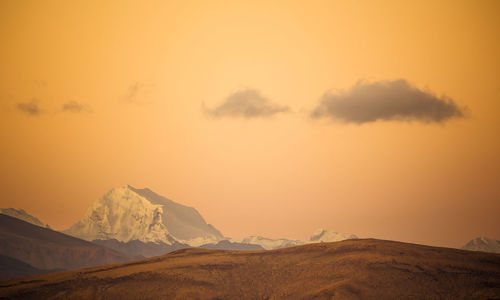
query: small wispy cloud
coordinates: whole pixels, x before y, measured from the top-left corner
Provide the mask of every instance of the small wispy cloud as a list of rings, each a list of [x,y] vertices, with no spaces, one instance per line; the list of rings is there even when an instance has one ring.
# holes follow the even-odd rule
[[[20,102],[16,103],[16,108],[20,111],[31,116],[38,116],[40,115],[42,111],[39,105],[39,100],[35,98],[34,98],[27,102]]]
[[[156,85],[154,84],[148,84],[141,82],[138,81],[133,83],[129,86],[127,91],[124,97],[123,98],[125,102],[143,104],[152,102],[151,99],[151,94]]]
[[[349,90],[345,92],[334,93],[330,91],[326,92],[322,97],[319,104],[312,112],[310,116],[314,119],[325,118],[329,118],[339,120],[346,123],[355,123],[360,124],[379,121],[415,121],[427,123],[442,123],[453,118],[461,118],[465,117],[466,108],[460,107],[450,98],[446,96],[439,97],[429,91],[425,91],[413,86],[403,79],[391,81],[383,81],[371,82],[360,81]]]
[[[63,112],[82,113],[88,113],[92,112],[92,110],[89,105],[84,104],[71,100],[72,101],[68,101],[62,105],[62,110]]]
[[[226,98],[222,103],[213,108],[206,108],[203,104],[203,108],[206,114],[215,118],[228,117],[259,118],[270,117],[279,113],[291,112],[290,107],[273,103],[271,100],[261,94],[257,89],[247,88],[233,93]]]

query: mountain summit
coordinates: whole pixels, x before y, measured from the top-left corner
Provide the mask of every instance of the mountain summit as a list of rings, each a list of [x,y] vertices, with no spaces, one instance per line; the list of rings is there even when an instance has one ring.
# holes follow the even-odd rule
[[[462,248],[463,250],[478,251],[496,253],[500,253],[500,241],[485,237],[479,237],[470,241],[465,245]]]
[[[157,194],[149,189],[137,189],[127,184],[109,191],[91,205],[84,217],[64,232],[70,235],[87,240],[107,240],[114,239],[121,242],[127,242],[135,240],[143,242],[164,243],[170,245],[177,242],[187,244],[191,246],[197,246],[209,243],[215,243],[224,238],[218,230],[206,222],[196,209],[182,205]]]

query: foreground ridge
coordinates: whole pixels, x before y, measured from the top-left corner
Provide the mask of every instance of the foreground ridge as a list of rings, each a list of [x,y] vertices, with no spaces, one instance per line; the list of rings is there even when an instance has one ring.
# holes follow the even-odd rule
[[[264,298],[301,299],[318,298],[353,299],[442,298],[459,299],[466,298],[479,299],[500,297],[500,255],[371,239],[361,239],[329,243],[311,244],[282,249],[265,251],[238,251],[195,249],[178,250],[166,255],[128,263],[103,266],[76,271],[57,273],[16,280],[0,282],[0,296],[15,299],[56,298],[102,299],[137,298],[145,299],[172,298],[176,299],[213,298],[230,299],[234,298],[257,299]]]

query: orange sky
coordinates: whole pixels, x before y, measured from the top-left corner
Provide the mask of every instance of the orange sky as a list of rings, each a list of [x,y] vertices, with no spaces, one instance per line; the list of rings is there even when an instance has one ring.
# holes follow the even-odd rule
[[[66,228],[84,215],[87,207],[107,190],[125,184],[149,188],[176,201],[197,208],[206,220],[231,238],[252,235],[306,239],[318,227],[370,237],[456,247],[480,235],[500,239],[500,83],[500,1],[312,1],[0,1],[0,172],[0,207],[22,208],[58,229]],[[372,82],[403,78],[420,89],[449,97],[460,107],[468,106],[467,116],[440,123],[381,121],[358,124],[312,119],[308,116],[326,90],[347,90],[360,80]],[[287,106],[293,111],[260,118],[210,118],[203,112],[202,103],[211,109],[224,101],[230,94],[247,88],[257,89],[274,103]],[[82,104],[80,111],[62,110],[70,100]]]

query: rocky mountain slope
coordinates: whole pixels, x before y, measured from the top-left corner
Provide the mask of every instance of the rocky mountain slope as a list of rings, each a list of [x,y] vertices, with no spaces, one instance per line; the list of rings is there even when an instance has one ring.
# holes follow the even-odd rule
[[[90,241],[95,240],[107,240],[114,239],[124,243],[136,240],[146,243],[163,243],[169,245],[177,243],[195,246],[217,242],[223,238],[222,234],[211,225],[206,223],[196,209],[179,204],[157,194],[148,189],[137,189],[128,185],[112,189],[92,204],[83,218],[64,232],[70,235]]]

